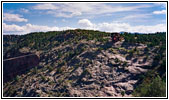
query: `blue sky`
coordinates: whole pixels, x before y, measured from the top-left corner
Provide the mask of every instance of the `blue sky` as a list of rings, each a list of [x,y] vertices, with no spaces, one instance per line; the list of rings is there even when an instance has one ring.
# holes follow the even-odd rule
[[[44,31],[57,31],[61,30],[81,28],[84,29],[90,29],[103,31],[110,32],[121,32],[119,31],[135,32],[148,33],[160,31],[166,31],[166,4],[164,3],[108,3],[88,3],[84,2],[86,3],[3,3],[3,33],[6,34],[26,34],[31,32]]]

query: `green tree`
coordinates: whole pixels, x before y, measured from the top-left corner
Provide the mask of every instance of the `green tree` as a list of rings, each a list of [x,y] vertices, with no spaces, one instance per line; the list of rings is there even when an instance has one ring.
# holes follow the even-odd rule
[[[161,76],[157,76],[151,83],[147,83],[145,82],[137,87],[135,91],[133,93],[134,96],[143,97],[165,97],[166,95],[166,83],[163,81],[162,80],[160,77]]]

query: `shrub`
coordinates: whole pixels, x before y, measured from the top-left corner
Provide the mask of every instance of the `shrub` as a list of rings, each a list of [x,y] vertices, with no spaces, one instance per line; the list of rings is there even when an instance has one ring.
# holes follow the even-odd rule
[[[157,77],[156,77],[150,85],[148,90],[146,96],[155,97],[161,97],[166,96],[166,91],[165,82],[163,82],[159,76]]]
[[[122,66],[125,67],[129,66],[128,65],[128,64],[125,60]]]
[[[58,59],[60,59],[62,55],[60,51],[58,54]]]
[[[88,64],[91,64],[92,62],[93,61],[87,58],[86,61]]]
[[[38,70],[36,66],[34,69],[34,73],[37,74],[38,72]]]
[[[61,84],[63,80],[61,78],[60,80],[59,78],[58,83]]]
[[[154,79],[153,79],[151,83],[144,82],[136,88],[136,89],[133,93],[134,96],[143,97],[165,97],[166,95],[166,89],[165,82],[163,82],[161,78],[158,76]]]
[[[104,50],[104,48],[100,47],[97,49],[100,51]]]
[[[42,81],[46,81],[46,80],[45,76],[41,75],[41,77]]]
[[[86,75],[87,74],[90,74],[89,70],[87,69],[86,69],[82,72]]]
[[[116,63],[120,62],[119,61],[118,57],[117,59],[116,57],[114,61],[116,62],[114,63]]]
[[[56,73],[60,74],[64,72],[63,71],[61,67],[59,67],[56,72]]]
[[[58,67],[64,66],[66,63],[66,61],[64,60],[59,62],[58,63]]]
[[[53,69],[53,67],[49,66],[46,67],[50,70],[48,71],[52,71]]]
[[[18,82],[20,78],[18,75],[17,75],[15,79],[16,82]]]
[[[123,91],[121,91],[121,95],[124,96],[125,94],[125,92]]]
[[[56,83],[53,81],[49,81],[48,84],[51,85]]]

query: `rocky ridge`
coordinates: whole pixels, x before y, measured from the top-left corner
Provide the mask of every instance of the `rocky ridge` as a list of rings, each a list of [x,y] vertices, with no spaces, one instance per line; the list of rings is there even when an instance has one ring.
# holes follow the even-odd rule
[[[109,41],[103,42],[92,40],[80,39],[76,41],[74,39],[70,39],[63,42],[58,46],[56,46],[51,49],[45,50],[31,51],[38,54],[40,58],[40,62],[38,66],[32,69],[28,72],[19,76],[19,80],[15,80],[8,82],[4,84],[4,96],[13,96],[22,97],[26,96],[30,97],[35,96],[40,97],[38,96],[45,97],[123,97],[121,96],[127,97],[131,97],[133,91],[139,83],[141,75],[145,74],[149,70],[154,58],[156,54],[153,52],[157,49],[153,48],[147,50],[147,45],[139,43],[135,44],[125,44],[123,40],[115,43],[110,42],[112,41],[110,37],[105,37]]]

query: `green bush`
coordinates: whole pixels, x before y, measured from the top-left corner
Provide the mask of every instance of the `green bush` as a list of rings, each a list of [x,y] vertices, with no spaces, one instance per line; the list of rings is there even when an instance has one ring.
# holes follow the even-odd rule
[[[129,66],[128,65],[128,64],[125,60],[122,66],[125,67]]]
[[[58,58],[59,60],[62,56],[61,52],[59,52],[58,54]]]
[[[18,75],[17,75],[15,79],[16,82],[18,82],[20,78]]]
[[[120,59],[116,58],[114,59],[115,63],[118,63],[120,61],[118,60]]]
[[[133,93],[134,96],[141,97],[165,97],[166,95],[166,83],[162,81],[162,80],[158,75],[151,83],[147,83],[145,82],[137,87],[136,89]]]
[[[37,74],[38,72],[38,70],[36,66],[34,69],[34,74]]]
[[[146,95],[147,96],[158,97],[162,97],[166,96],[166,89],[165,82],[163,82],[159,76],[158,77],[154,79],[152,83],[151,83]]]
[[[48,68],[50,72],[53,70],[53,67],[49,66],[46,67]]]
[[[45,76],[41,75],[41,77],[42,81],[46,81],[46,80]]]
[[[98,51],[101,51],[105,49],[101,47],[100,47],[99,46]]]
[[[59,67],[56,72],[56,73],[61,74],[63,73],[63,71],[61,67]]]
[[[125,92],[123,91],[121,91],[121,95],[124,96],[125,94]]]

